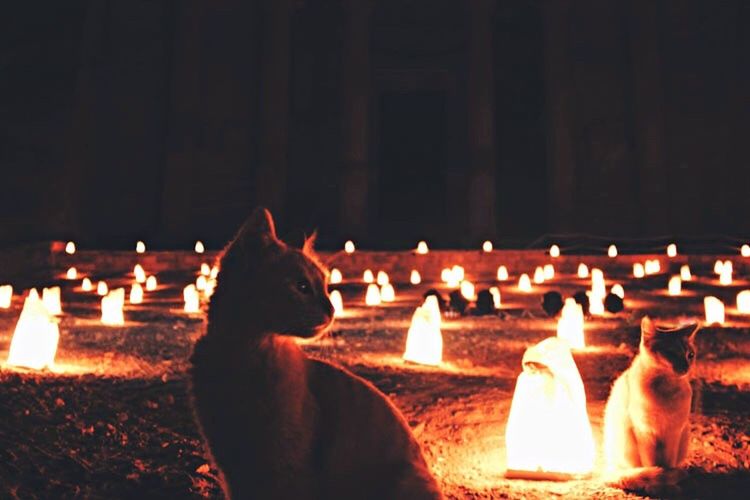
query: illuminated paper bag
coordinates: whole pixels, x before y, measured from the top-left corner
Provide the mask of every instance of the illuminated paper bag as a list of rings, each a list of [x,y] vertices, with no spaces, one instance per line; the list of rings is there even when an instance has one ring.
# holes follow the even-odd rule
[[[584,476],[593,470],[595,454],[593,437],[586,409],[586,400],[583,383],[567,343],[553,336],[527,349],[523,357],[523,371],[518,377],[507,423],[506,434],[507,477],[538,479],[554,479],[561,480]]]

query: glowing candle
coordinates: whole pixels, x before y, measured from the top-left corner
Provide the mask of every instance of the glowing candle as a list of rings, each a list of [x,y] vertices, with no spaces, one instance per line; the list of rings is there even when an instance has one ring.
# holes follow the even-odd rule
[[[395,290],[391,283],[387,283],[382,285],[380,291],[380,297],[382,302],[391,302],[395,301]]]
[[[212,279],[216,279],[218,275],[219,271],[219,267],[216,265],[215,265],[211,268],[209,277]]]
[[[733,264],[731,260],[725,260],[723,264],[723,271],[732,273],[733,271]]]
[[[210,298],[213,294],[215,289],[216,283],[217,282],[213,279],[209,279],[206,284],[205,289],[204,287],[203,293],[206,298]]]
[[[34,288],[25,299],[24,306],[14,330],[9,349],[7,361],[8,365],[30,368],[39,370],[47,367],[52,369],[59,339],[59,329],[56,321],[39,298],[38,294]]]
[[[381,286],[385,285],[389,283],[389,278],[388,274],[381,270],[382,271],[378,271],[377,276],[377,281],[376,279],[377,284]]]
[[[732,269],[725,266],[724,266],[721,273],[719,277],[719,281],[721,285],[727,286],[732,284]]]
[[[59,286],[54,286],[56,287],[43,288],[42,299],[43,304],[50,314],[54,315],[58,315],[62,314],[61,301],[61,290]]]
[[[429,296],[422,306],[418,307],[415,311],[407,334],[405,350],[403,356],[404,360],[420,364],[435,366],[439,365],[442,360],[443,339],[440,330],[440,324],[435,322],[434,311],[427,304],[429,299],[435,300],[435,296]]]
[[[146,249],[145,243],[142,241],[138,241],[136,244],[136,252],[140,254],[144,253]]]
[[[93,285],[90,279],[85,277],[82,281],[81,287],[82,291],[88,292],[93,290]]]
[[[618,253],[617,248],[614,244],[611,244],[608,248],[608,256],[611,258],[613,258],[617,257]]]
[[[352,240],[347,240],[344,246],[344,249],[347,254],[352,254],[355,250],[355,246]]]
[[[197,288],[194,284],[190,284],[183,288],[184,311],[188,313],[196,313],[200,312],[200,300]]]
[[[615,295],[619,296],[622,299],[624,299],[624,289],[621,284],[616,284],[611,287],[611,288],[610,292]]]
[[[465,278],[465,271],[463,267],[458,265],[454,265],[452,268],[453,275],[455,279],[459,281],[459,282],[464,280]]]
[[[449,268],[443,268],[441,272],[441,281],[448,283],[452,278],[452,270]]]
[[[144,283],[146,280],[146,274],[143,268],[140,264],[136,264],[133,271],[135,278],[136,282],[140,283]]]
[[[743,290],[738,293],[736,299],[737,309],[740,314],[750,314],[750,290]]]
[[[500,281],[505,281],[509,279],[509,274],[507,269],[506,266],[502,265],[498,267],[497,272],[497,280]]]
[[[525,293],[530,293],[532,290],[530,277],[525,273],[520,276],[518,284],[518,290]]]
[[[723,302],[717,298],[712,296],[708,296],[704,298],[705,318],[706,324],[710,325],[715,323],[724,324],[725,318],[725,310]]]
[[[543,268],[544,280],[546,281],[551,280],[555,277],[555,272],[554,268],[552,264],[546,264]]]
[[[685,264],[681,266],[680,271],[680,277],[682,281],[690,281],[692,280],[692,276],[691,271],[688,265],[686,264]]]
[[[469,300],[475,300],[475,288],[473,284],[469,281],[462,281],[460,284],[460,291],[463,297]]]
[[[713,269],[715,274],[721,274],[723,270],[724,265],[723,261],[719,260],[716,260]]]
[[[424,241],[419,241],[416,249],[416,253],[419,254],[427,254],[429,250],[428,249],[427,243]]]
[[[682,280],[681,280],[680,276],[672,276],[668,283],[668,291],[669,295],[673,296],[677,296],[681,294],[681,284]]]
[[[329,283],[334,284],[338,284],[342,282],[343,278],[341,271],[337,268],[333,268],[331,271],[329,279]]]
[[[367,288],[365,300],[365,304],[369,306],[375,306],[380,305],[381,301],[380,290],[378,286],[374,283],[370,283]]]
[[[101,296],[106,296],[108,293],[108,287],[105,281],[99,281],[97,284],[97,294]]]
[[[661,270],[660,263],[658,260],[654,259],[655,260],[647,260],[645,264],[645,274],[648,275],[658,274]]]
[[[420,273],[416,270],[412,270],[410,274],[410,283],[413,285],[417,285],[421,283],[421,277]]]
[[[584,279],[589,277],[589,270],[586,264],[582,263],[580,263],[577,270],[577,274],[578,278]]]
[[[560,249],[558,245],[554,244],[549,248],[549,253],[550,257],[555,258],[559,257],[560,255]]]
[[[437,297],[433,295],[430,295],[426,297],[422,306],[427,312],[429,317],[429,321],[440,328],[442,322],[442,318],[439,303],[438,305]]]
[[[593,315],[599,316],[603,315],[605,310],[603,302],[604,296],[594,292],[590,291],[586,292],[589,299],[589,313]]]
[[[129,302],[132,304],[141,304],[143,301],[143,295],[144,295],[142,286],[138,283],[134,283],[131,287],[129,295]]]
[[[74,267],[70,267],[66,272],[66,279],[71,280],[76,280],[77,278],[77,269]]]
[[[4,285],[0,286],[0,308],[6,309],[10,307],[11,305],[13,293],[13,289],[12,285]]]
[[[542,284],[545,280],[544,271],[542,267],[538,266],[537,266],[533,275],[533,282],[536,284]]]
[[[366,269],[363,274],[363,281],[366,283],[374,283],[375,279],[373,272],[369,269]]]
[[[210,266],[206,263],[205,262],[201,264],[200,270],[200,274],[204,275],[205,276],[209,276],[211,272],[211,270]]]
[[[70,255],[75,254],[76,250],[76,246],[74,242],[72,241],[67,242],[67,243],[65,247],[65,252]]]
[[[536,477],[544,479],[545,475],[577,477],[589,474],[593,471],[596,454],[592,431],[586,408],[586,397],[583,383],[567,343],[553,336],[526,350],[522,359],[523,371],[518,377],[506,425],[506,456],[507,468],[506,477]]]
[[[677,254],[677,249],[676,244],[672,243],[668,245],[667,250],[667,256],[671,258],[676,256]]]
[[[601,269],[595,268],[591,270],[591,289],[592,293],[597,295],[603,298],[606,294],[606,286],[603,273]]]
[[[203,275],[199,275],[196,280],[195,286],[197,290],[201,291],[205,290],[205,289],[207,285],[207,278]]]
[[[330,300],[332,305],[334,309],[334,316],[339,317],[343,315],[344,311],[343,299],[341,293],[337,290],[333,290],[330,294]]]
[[[741,249],[740,253],[742,257],[750,257],[750,245],[746,244],[743,244],[741,248]]]
[[[636,278],[643,278],[645,275],[645,270],[643,264],[639,263],[634,263],[633,266],[633,276]]]
[[[497,310],[501,308],[501,295],[498,287],[493,286],[489,290],[493,298],[493,302],[494,306]]]
[[[195,252],[200,254],[204,253],[205,249],[204,244],[201,242],[203,241],[197,240],[194,247]]]
[[[124,316],[123,312],[124,300],[124,288],[119,288],[113,291],[101,298],[101,323],[107,325],[115,326],[124,324]]]
[[[561,315],[557,325],[557,337],[566,341],[571,348],[581,349],[585,348],[584,326],[584,316],[582,306],[577,303],[573,298],[567,298],[561,311]]]
[[[156,290],[157,286],[157,281],[156,276],[152,275],[148,277],[146,281],[145,286],[146,291],[152,291]]]
[[[492,252],[493,248],[493,245],[491,241],[488,240],[484,242],[482,246],[482,250],[486,253]]]

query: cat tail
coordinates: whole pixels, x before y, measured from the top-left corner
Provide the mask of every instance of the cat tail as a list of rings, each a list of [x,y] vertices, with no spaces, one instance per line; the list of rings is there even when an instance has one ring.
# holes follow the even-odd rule
[[[687,475],[683,469],[655,467],[643,467],[630,469],[616,473],[610,473],[606,479],[606,483],[610,486],[618,488],[626,491],[649,496],[662,497],[676,496],[680,494],[679,482]]]

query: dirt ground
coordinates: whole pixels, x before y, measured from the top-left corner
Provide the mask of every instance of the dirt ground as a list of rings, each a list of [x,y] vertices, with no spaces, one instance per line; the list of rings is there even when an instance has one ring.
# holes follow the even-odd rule
[[[108,327],[100,325],[98,296],[75,290],[72,283],[64,283],[60,342],[55,371],[34,373],[5,366],[4,361],[23,298],[16,296],[12,308],[0,312],[0,497],[25,498],[222,497],[214,472],[207,462],[189,407],[186,380],[187,357],[203,329],[203,316],[182,313],[182,287],[193,278],[189,274],[160,275],[160,289],[147,294],[143,306],[126,306],[126,326]],[[528,295],[515,291],[515,281],[499,284],[504,301],[500,316],[447,318],[443,324],[444,364],[435,368],[403,363],[401,356],[411,315],[429,285],[396,285],[397,302],[376,308],[365,308],[363,284],[342,284],[346,312],[327,337],[305,347],[311,355],[341,363],[379,386],[405,414],[449,498],[640,498],[638,494],[607,487],[597,473],[590,479],[565,482],[505,480],[505,424],[525,348],[555,333],[556,320],[547,318],[539,304],[542,291],[557,290],[568,293],[585,288],[588,283],[571,276],[559,277]],[[704,328],[698,336],[698,356],[687,475],[672,495],[687,498],[747,498],[750,476],[750,319],[737,315],[729,304],[725,327]],[[720,289],[708,270],[685,287],[683,297],[666,297],[666,275],[635,281],[620,277],[626,291],[625,312],[586,321],[587,349],[573,353],[584,382],[595,440],[600,443],[603,410],[611,383],[629,363],[637,349],[640,319],[646,311],[665,323],[702,320],[702,297],[710,290],[732,305],[735,292],[749,286],[745,281]],[[128,283],[129,277],[113,277],[110,286]]]

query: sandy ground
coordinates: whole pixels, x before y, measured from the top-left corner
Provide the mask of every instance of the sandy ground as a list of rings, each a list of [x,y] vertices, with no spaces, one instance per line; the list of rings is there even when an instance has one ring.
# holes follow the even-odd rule
[[[181,289],[191,279],[190,275],[160,275],[161,289],[147,294],[145,305],[126,307],[126,326],[109,328],[99,324],[98,298],[64,283],[60,343],[55,372],[33,373],[2,366],[0,370],[0,497],[24,498],[221,497],[215,474],[208,464],[190,412],[186,381],[187,357],[203,329],[203,317],[181,312]],[[505,480],[505,425],[524,349],[554,333],[557,321],[547,318],[539,305],[541,292],[548,290],[576,291],[587,285],[579,279],[561,276],[528,295],[516,292],[514,282],[500,283],[504,312],[499,316],[454,318],[443,321],[444,363],[439,368],[406,364],[400,359],[411,315],[428,285],[396,285],[397,302],[374,309],[363,306],[364,289],[361,284],[340,285],[347,309],[328,336],[304,348],[312,355],[340,363],[373,382],[393,399],[408,419],[446,493],[450,498],[639,498],[637,494],[606,487],[596,470],[591,479],[565,482]],[[671,496],[690,498],[746,498],[750,480],[750,320],[729,309],[725,327],[710,327],[698,334],[699,355],[694,384],[696,390],[687,476]],[[685,295],[677,298],[664,296],[665,275],[635,282],[620,277],[626,291],[626,311],[587,321],[587,349],[573,354],[586,387],[589,414],[597,443],[600,439],[603,410],[612,380],[627,366],[637,349],[640,318],[646,311],[669,323],[702,319],[701,300],[708,290],[717,291],[715,280],[707,277],[685,285]],[[11,310],[0,310],[0,360],[4,360],[23,299],[15,297]],[[727,303],[746,282],[717,290]],[[111,286],[128,281],[123,277],[111,280]]]

